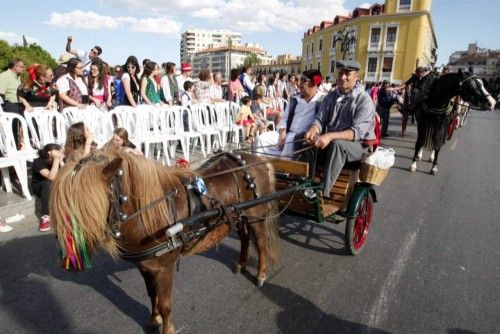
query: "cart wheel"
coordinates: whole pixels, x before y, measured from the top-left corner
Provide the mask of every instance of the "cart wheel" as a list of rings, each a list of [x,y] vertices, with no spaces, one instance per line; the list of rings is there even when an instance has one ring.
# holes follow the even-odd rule
[[[447,132],[447,140],[451,140],[453,133],[455,129],[457,123],[457,119],[455,118],[454,118],[448,123]]]
[[[345,243],[348,253],[352,255],[356,255],[360,253],[365,246],[370,226],[372,222],[373,208],[373,200],[370,194],[367,194],[363,199],[355,216],[348,219],[346,223]]]

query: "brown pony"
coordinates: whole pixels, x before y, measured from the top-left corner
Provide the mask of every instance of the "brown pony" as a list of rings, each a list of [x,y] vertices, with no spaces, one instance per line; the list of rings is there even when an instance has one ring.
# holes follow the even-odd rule
[[[200,199],[205,208],[201,213],[254,199],[274,192],[274,170],[271,165],[252,155],[243,155],[240,160],[232,154],[222,154],[213,158],[200,168],[196,173],[185,169],[162,166],[146,158],[122,151],[110,150],[105,152],[99,151],[76,163],[66,165],[59,173],[51,192],[51,217],[63,254],[63,266],[69,270],[81,270],[90,267],[90,255],[100,245],[114,257],[150,250],[169,241],[165,231],[171,230],[174,223],[190,218],[189,193],[185,184],[199,174],[204,179],[208,193]],[[152,312],[147,326],[159,328],[163,322],[163,333],[174,333],[174,328],[171,319],[171,292],[175,265],[180,255],[202,252],[214,246],[230,233],[231,225],[237,227],[241,243],[240,257],[236,267],[237,272],[245,269],[248,260],[249,232],[253,233],[259,259],[257,282],[260,287],[265,281],[267,263],[277,261],[277,241],[276,206],[272,201],[238,212],[229,212],[202,223],[208,232],[198,234],[180,247],[163,253],[159,252],[148,258],[135,261],[145,281],[152,306]],[[120,174],[118,189],[129,198],[120,202],[122,212],[131,218],[124,220],[113,233],[109,223],[114,208],[116,185],[113,181]],[[168,194],[172,194],[169,200],[156,201]],[[188,230],[194,231],[195,227],[183,227]]]

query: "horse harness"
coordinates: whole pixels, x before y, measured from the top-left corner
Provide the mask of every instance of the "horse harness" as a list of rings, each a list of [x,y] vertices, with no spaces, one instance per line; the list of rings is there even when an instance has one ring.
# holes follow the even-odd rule
[[[209,196],[202,178],[198,176],[183,181],[189,208],[189,217],[200,215],[208,209],[203,200],[205,198],[208,202],[211,209],[220,211],[219,217],[226,216],[225,220],[217,219],[211,223],[208,218],[204,221],[188,224],[193,228],[184,232],[184,225],[178,221],[176,206],[174,199],[178,194],[178,190],[171,190],[161,197],[129,215],[123,212],[123,205],[129,201],[128,196],[122,193],[120,181],[124,173],[121,169],[111,178],[111,194],[109,198],[110,206],[108,217],[108,234],[115,239],[119,239],[121,235],[120,230],[121,225],[162,202],[167,201],[172,223],[165,233],[167,240],[145,250],[134,252],[121,248],[119,256],[124,260],[132,262],[139,262],[166,254],[180,247],[185,248],[192,241],[203,237],[218,226],[224,223],[228,223],[231,229],[240,224],[250,222],[251,217],[244,216],[241,211],[236,209],[232,206],[224,206],[215,198]],[[209,178],[215,175],[231,174],[234,178],[238,194],[238,200],[241,201],[241,191],[234,171],[243,170],[243,178],[249,188],[253,193],[255,199],[258,195],[255,178],[245,169],[249,167],[240,156],[230,152],[225,152],[224,155],[232,161],[236,163],[238,167],[204,177]]]

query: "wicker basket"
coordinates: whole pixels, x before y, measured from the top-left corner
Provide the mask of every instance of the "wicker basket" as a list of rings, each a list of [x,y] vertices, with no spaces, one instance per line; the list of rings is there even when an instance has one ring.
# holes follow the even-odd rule
[[[361,167],[359,177],[359,179],[363,182],[369,183],[373,185],[380,185],[388,174],[389,173],[389,169],[384,169],[376,167],[372,165],[367,164],[363,162],[362,164],[361,162]]]

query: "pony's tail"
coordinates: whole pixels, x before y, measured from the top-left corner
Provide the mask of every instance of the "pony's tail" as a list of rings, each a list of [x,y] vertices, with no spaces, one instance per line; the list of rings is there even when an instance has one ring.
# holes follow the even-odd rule
[[[265,220],[264,224],[266,232],[266,243],[267,255],[269,263],[273,265],[277,262],[278,258],[278,226],[279,214],[278,205],[277,201],[272,201],[267,204],[269,209],[269,211]],[[269,163],[266,163],[269,175],[269,180],[270,188],[271,192],[275,192],[276,183],[275,180],[275,174],[273,166]]]
[[[266,232],[266,241],[267,257],[270,264],[273,265],[277,263],[278,257],[278,227],[279,213],[276,201],[271,201],[268,205],[270,208],[268,215],[266,218],[264,223]]]

